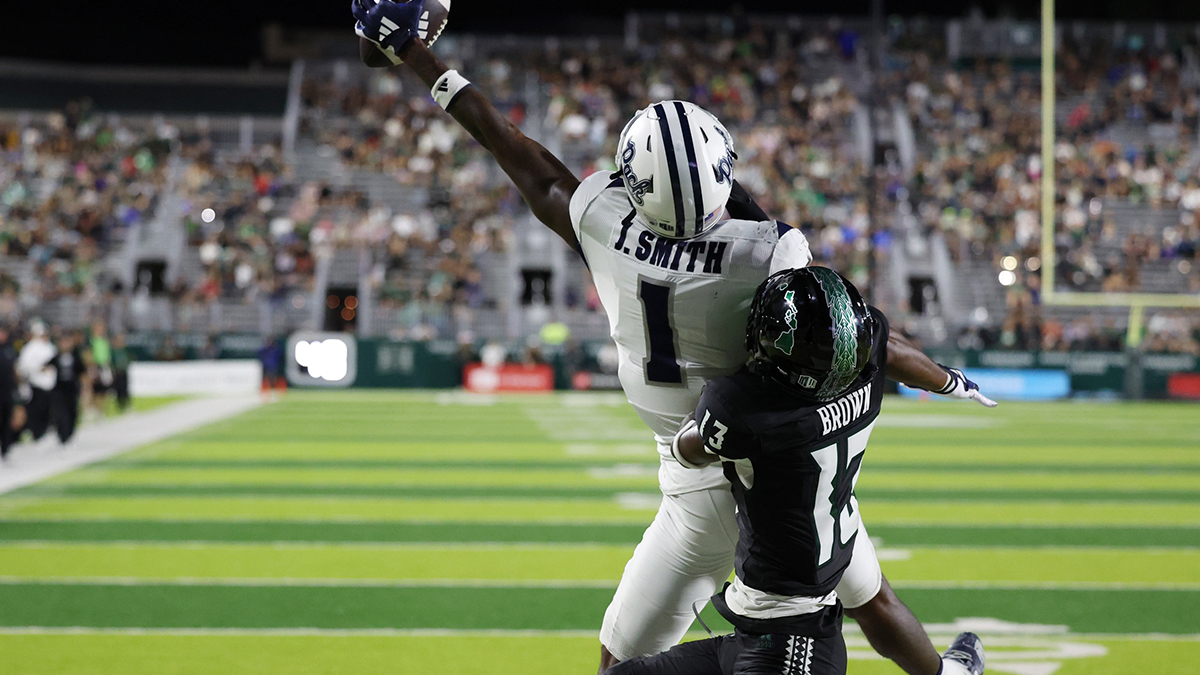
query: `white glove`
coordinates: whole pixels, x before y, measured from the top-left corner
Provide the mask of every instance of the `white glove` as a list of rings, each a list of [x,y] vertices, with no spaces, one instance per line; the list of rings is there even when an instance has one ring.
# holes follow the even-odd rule
[[[999,404],[981,393],[977,384],[967,379],[961,370],[937,364],[947,372],[948,376],[947,384],[940,390],[930,392],[950,398],[965,400],[973,400],[986,407],[995,407]]]

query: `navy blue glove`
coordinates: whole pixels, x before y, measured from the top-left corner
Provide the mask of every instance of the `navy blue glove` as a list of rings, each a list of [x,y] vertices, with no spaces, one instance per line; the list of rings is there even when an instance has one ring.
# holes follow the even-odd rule
[[[937,364],[948,373],[949,379],[946,385],[940,390],[932,391],[932,393],[956,399],[974,400],[986,407],[994,407],[998,404],[982,394],[977,384],[969,380],[959,369],[947,367],[941,364]]]
[[[418,30],[424,7],[425,0],[412,0],[408,2],[399,3],[388,0],[352,0],[352,13],[356,20],[355,33],[361,37],[375,43],[383,54],[394,64],[400,64],[403,60],[398,56],[410,42],[419,35]]]

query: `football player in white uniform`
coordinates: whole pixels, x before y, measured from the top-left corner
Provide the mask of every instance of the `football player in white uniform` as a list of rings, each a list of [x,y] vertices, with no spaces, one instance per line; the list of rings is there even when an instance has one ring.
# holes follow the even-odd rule
[[[640,111],[622,132],[617,153],[618,174],[595,174],[580,182],[554,155],[524,135],[458,72],[446,68],[418,38],[412,6],[381,0],[367,9],[353,2],[358,34],[390,48],[430,87],[434,100],[488,150],[519,190],[535,216],[582,256],[590,269],[620,355],[619,378],[632,406],[656,435],[663,503],[627,566],[601,628],[601,671],[619,660],[663,651],[680,641],[693,619],[693,605],[709,598],[731,574],[737,535],[734,499],[719,467],[687,471],[670,455],[670,443],[709,378],[733,373],[748,360],[743,337],[754,289],[774,271],[807,266],[812,256],[800,231],[761,216],[753,220],[724,219],[727,210],[762,214],[744,195],[731,201],[735,154],[731,136],[711,114],[685,101],[663,101]],[[913,675],[938,675],[944,666],[922,626],[886,585],[866,532],[861,531],[852,561],[836,590],[850,616],[858,621],[874,648]],[[977,393],[949,376],[944,395],[973,399]],[[951,663],[944,675],[957,675]]]

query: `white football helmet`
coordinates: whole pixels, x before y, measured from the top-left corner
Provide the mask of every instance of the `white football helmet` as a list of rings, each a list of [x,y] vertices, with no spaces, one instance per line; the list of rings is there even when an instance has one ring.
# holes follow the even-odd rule
[[[638,112],[623,130],[618,143],[616,162],[626,189],[637,213],[654,232],[667,238],[689,238],[700,234],[716,223],[722,216],[733,185],[733,161],[737,158],[731,136],[715,116],[692,103],[683,101],[661,101]]]

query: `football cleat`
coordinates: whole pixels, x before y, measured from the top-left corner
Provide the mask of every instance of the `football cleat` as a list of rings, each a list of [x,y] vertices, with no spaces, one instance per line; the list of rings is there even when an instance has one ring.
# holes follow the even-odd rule
[[[957,636],[943,656],[943,660],[949,660],[960,664],[972,675],[980,675],[984,672],[985,662],[984,650],[981,639],[975,634],[971,632],[963,632]]]

